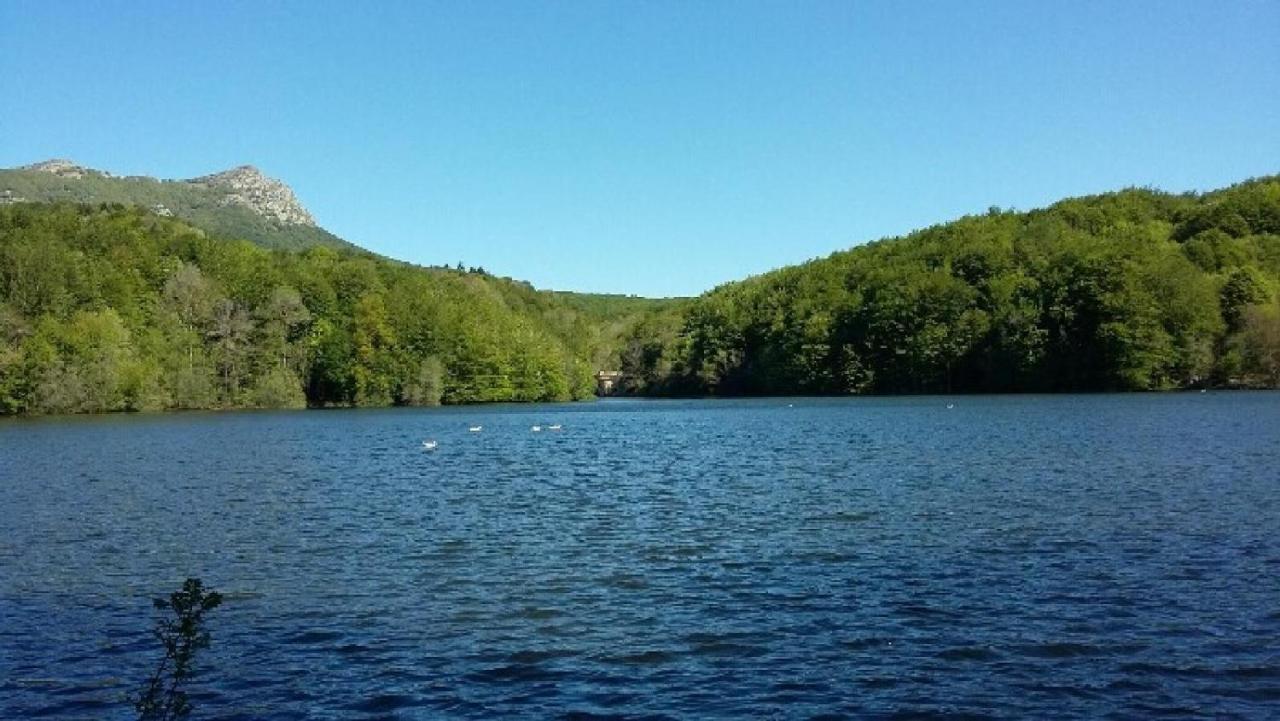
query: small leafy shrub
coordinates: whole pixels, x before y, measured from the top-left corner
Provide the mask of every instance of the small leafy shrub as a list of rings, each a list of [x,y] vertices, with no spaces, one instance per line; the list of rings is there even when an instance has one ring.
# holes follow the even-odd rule
[[[204,614],[222,604],[222,595],[211,589],[206,589],[199,578],[188,578],[180,590],[173,593],[167,598],[154,598],[154,608],[163,615],[157,619],[153,634],[163,647],[164,655],[139,695],[131,699],[141,721],[174,721],[187,717],[193,708],[183,688],[194,672],[195,652],[210,645],[210,634],[203,628]]]

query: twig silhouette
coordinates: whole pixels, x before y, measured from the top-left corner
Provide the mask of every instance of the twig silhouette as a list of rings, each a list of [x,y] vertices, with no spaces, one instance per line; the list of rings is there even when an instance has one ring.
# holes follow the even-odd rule
[[[173,593],[167,598],[154,598],[154,608],[166,614],[157,619],[153,634],[164,648],[164,655],[139,695],[131,698],[140,721],[175,721],[186,717],[193,708],[183,687],[194,673],[193,659],[196,651],[210,645],[210,634],[203,629],[204,614],[222,603],[222,595],[210,589],[205,589],[199,578],[188,578],[180,590]],[[173,618],[168,617],[168,612],[172,612]]]

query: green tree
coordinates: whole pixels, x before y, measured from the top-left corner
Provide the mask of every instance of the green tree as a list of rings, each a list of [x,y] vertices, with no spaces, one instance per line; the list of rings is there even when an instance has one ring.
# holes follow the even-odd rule
[[[1246,308],[1243,314],[1243,327],[1239,339],[1244,371],[1251,376],[1254,385],[1269,387],[1280,387],[1280,300],[1264,305],[1256,305]]]
[[[405,405],[420,406],[435,406],[440,404],[444,393],[444,365],[436,356],[428,356],[417,363],[415,371],[405,386],[402,401]]]
[[[355,345],[355,365],[353,372],[355,391],[355,402],[359,405],[388,405],[392,402],[397,384],[395,350],[395,334],[389,322],[386,306],[381,295],[368,294],[361,297],[354,308],[353,327],[353,341]]]
[[[259,349],[283,370],[288,371],[297,366],[300,353],[293,348],[300,339],[313,318],[298,291],[288,286],[276,287],[267,301],[257,311],[262,337],[259,343]]]
[[[248,313],[234,300],[225,299],[217,304],[208,334],[213,343],[214,359],[221,382],[221,398],[224,405],[232,406],[241,402],[240,394],[247,372],[250,353],[250,341],[254,326]]]
[[[1229,273],[1222,287],[1221,294],[1222,316],[1226,323],[1228,330],[1233,332],[1240,329],[1245,309],[1251,305],[1265,303],[1269,297],[1266,281],[1255,268],[1241,268]]]

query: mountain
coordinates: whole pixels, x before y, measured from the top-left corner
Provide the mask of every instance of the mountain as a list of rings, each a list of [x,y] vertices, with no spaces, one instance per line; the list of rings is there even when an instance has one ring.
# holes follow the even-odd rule
[[[992,210],[716,288],[692,302],[652,314],[632,326],[619,354],[632,393],[746,395],[1147,390],[1219,386],[1280,387],[1280,177],[1272,175],[1204,194],[1170,194],[1144,188],[1066,200],[1031,212]]]
[[[63,201],[96,204],[122,204],[140,206],[163,216],[176,216],[215,236],[245,239],[268,249],[299,250],[314,247],[357,250],[356,246],[319,227],[288,185],[265,175],[255,167],[246,165],[222,172],[185,180],[163,180],[142,176],[119,176],[106,171],[85,167],[68,160],[54,159],[17,168],[0,170],[0,204]]]
[[[254,166],[244,165],[230,170],[193,179],[185,182],[226,194],[221,202],[227,205],[236,205],[247,208],[257,214],[282,225],[316,226],[314,219],[298,200],[291,189],[281,181],[266,177]]]

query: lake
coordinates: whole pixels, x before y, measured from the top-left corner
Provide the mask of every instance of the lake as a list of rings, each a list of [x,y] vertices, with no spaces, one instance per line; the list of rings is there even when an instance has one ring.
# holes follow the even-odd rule
[[[214,644],[201,654],[193,719],[482,718],[1259,718],[1280,716],[1280,393],[654,401],[605,400],[593,404],[13,419],[0,422],[0,718],[127,719],[133,712],[121,697],[138,687],[156,660],[150,601],[197,575],[227,598],[208,618]]]

